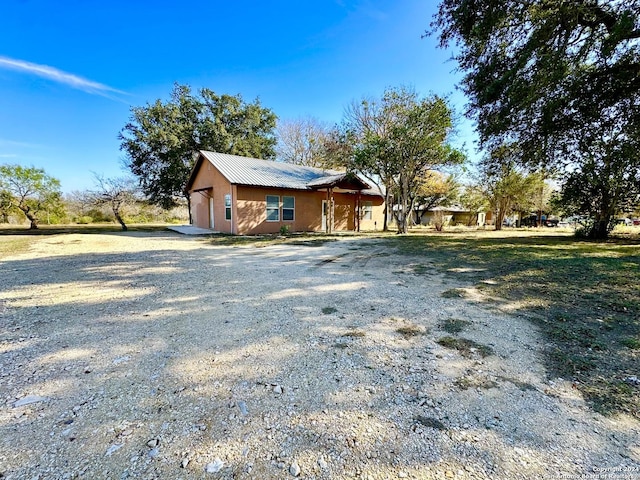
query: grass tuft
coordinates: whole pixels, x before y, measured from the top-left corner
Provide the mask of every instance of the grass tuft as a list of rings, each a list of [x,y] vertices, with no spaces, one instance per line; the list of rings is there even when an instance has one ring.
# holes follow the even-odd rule
[[[496,388],[499,386],[497,382],[485,377],[466,376],[458,378],[454,381],[454,385],[463,390],[474,388],[474,389],[478,388],[485,389]]]
[[[427,332],[418,326],[413,324],[397,328],[396,332],[402,335],[406,338],[409,338],[417,336],[423,335]]]
[[[358,338],[365,337],[366,333],[360,330],[350,330],[348,331],[341,336],[345,337]]]
[[[451,334],[456,334],[461,332],[472,323],[466,320],[451,318],[444,321],[441,325],[442,329]]]
[[[477,354],[484,358],[493,354],[493,350],[491,347],[463,338],[456,338],[447,336],[437,340],[437,343],[446,348],[457,350],[461,355],[467,358],[470,358]]]
[[[462,289],[451,289],[444,291],[441,293],[441,297],[446,298],[464,298],[466,294],[466,292]]]
[[[630,349],[635,350],[640,350],[640,339],[632,337],[628,337],[621,340],[621,344]]]
[[[426,427],[431,428],[438,430],[447,430],[446,425],[441,421],[433,417],[424,416],[419,414],[415,419],[415,423]]]

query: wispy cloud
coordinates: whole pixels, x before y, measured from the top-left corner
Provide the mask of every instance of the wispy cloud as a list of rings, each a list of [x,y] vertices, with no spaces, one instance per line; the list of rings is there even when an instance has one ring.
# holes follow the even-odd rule
[[[37,144],[11,140],[2,138],[0,138],[0,147],[19,148],[40,148],[43,146]]]
[[[17,59],[13,59],[8,57],[0,56],[0,68],[19,71],[51,80],[88,93],[112,98],[111,94],[117,94],[128,95],[122,91],[101,83],[92,81],[84,78],[58,69],[50,66],[37,64]]]
[[[18,156],[15,154],[0,154],[0,158],[15,158]]]

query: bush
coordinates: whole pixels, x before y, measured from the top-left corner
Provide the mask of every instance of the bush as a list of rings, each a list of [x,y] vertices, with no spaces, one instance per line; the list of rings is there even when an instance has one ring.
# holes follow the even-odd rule
[[[96,208],[86,211],[86,216],[92,217],[92,223],[110,223],[116,221],[112,214],[108,214],[101,210]]]
[[[89,224],[93,223],[94,220],[93,217],[87,215],[76,218],[76,223],[79,224]]]

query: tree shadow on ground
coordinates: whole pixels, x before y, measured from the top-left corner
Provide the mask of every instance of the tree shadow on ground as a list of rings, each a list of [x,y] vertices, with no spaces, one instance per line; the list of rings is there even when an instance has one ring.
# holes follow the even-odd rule
[[[443,475],[448,471],[472,471],[484,477],[507,476],[522,469],[515,459],[527,457],[532,479],[550,473],[577,473],[570,463],[547,464],[536,460],[536,452],[547,455],[557,446],[563,426],[541,430],[532,426],[546,423],[548,416],[564,409],[574,430],[595,438],[588,425],[575,427],[568,407],[537,388],[522,391],[515,381],[500,381],[500,388],[459,390],[446,372],[467,372],[482,358],[465,358],[436,344],[436,334],[405,336],[407,324],[420,326],[426,332],[436,328],[458,301],[449,299],[429,309],[420,300],[407,305],[407,297],[417,299],[433,280],[417,277],[409,283],[390,271],[387,248],[373,241],[368,249],[353,251],[335,243],[315,248],[287,245],[261,249],[211,247],[202,242],[190,250],[151,250],[54,256],[47,258],[4,261],[1,273],[2,397],[6,402],[0,414],[0,455],[7,459],[2,472],[6,478],[81,476],[87,478],[202,477],[205,466],[219,457],[224,463],[218,478],[282,478],[294,460],[309,478],[340,478],[355,475],[396,476],[401,472],[425,477]],[[606,466],[608,453],[594,442],[590,459]],[[48,400],[13,409],[13,403],[28,395],[39,395]],[[502,421],[488,411],[523,417],[519,427]],[[497,348],[490,362],[507,365],[509,352]],[[527,400],[513,405],[514,391]],[[627,435],[601,426],[606,435]]]

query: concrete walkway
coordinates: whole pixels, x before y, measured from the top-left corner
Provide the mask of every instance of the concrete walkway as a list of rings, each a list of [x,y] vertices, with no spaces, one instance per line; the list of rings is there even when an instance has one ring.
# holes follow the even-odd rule
[[[177,232],[182,234],[189,235],[211,235],[220,232],[212,231],[214,230],[205,229],[197,227],[190,225],[181,225],[177,226],[173,226],[167,227],[169,230]]]

